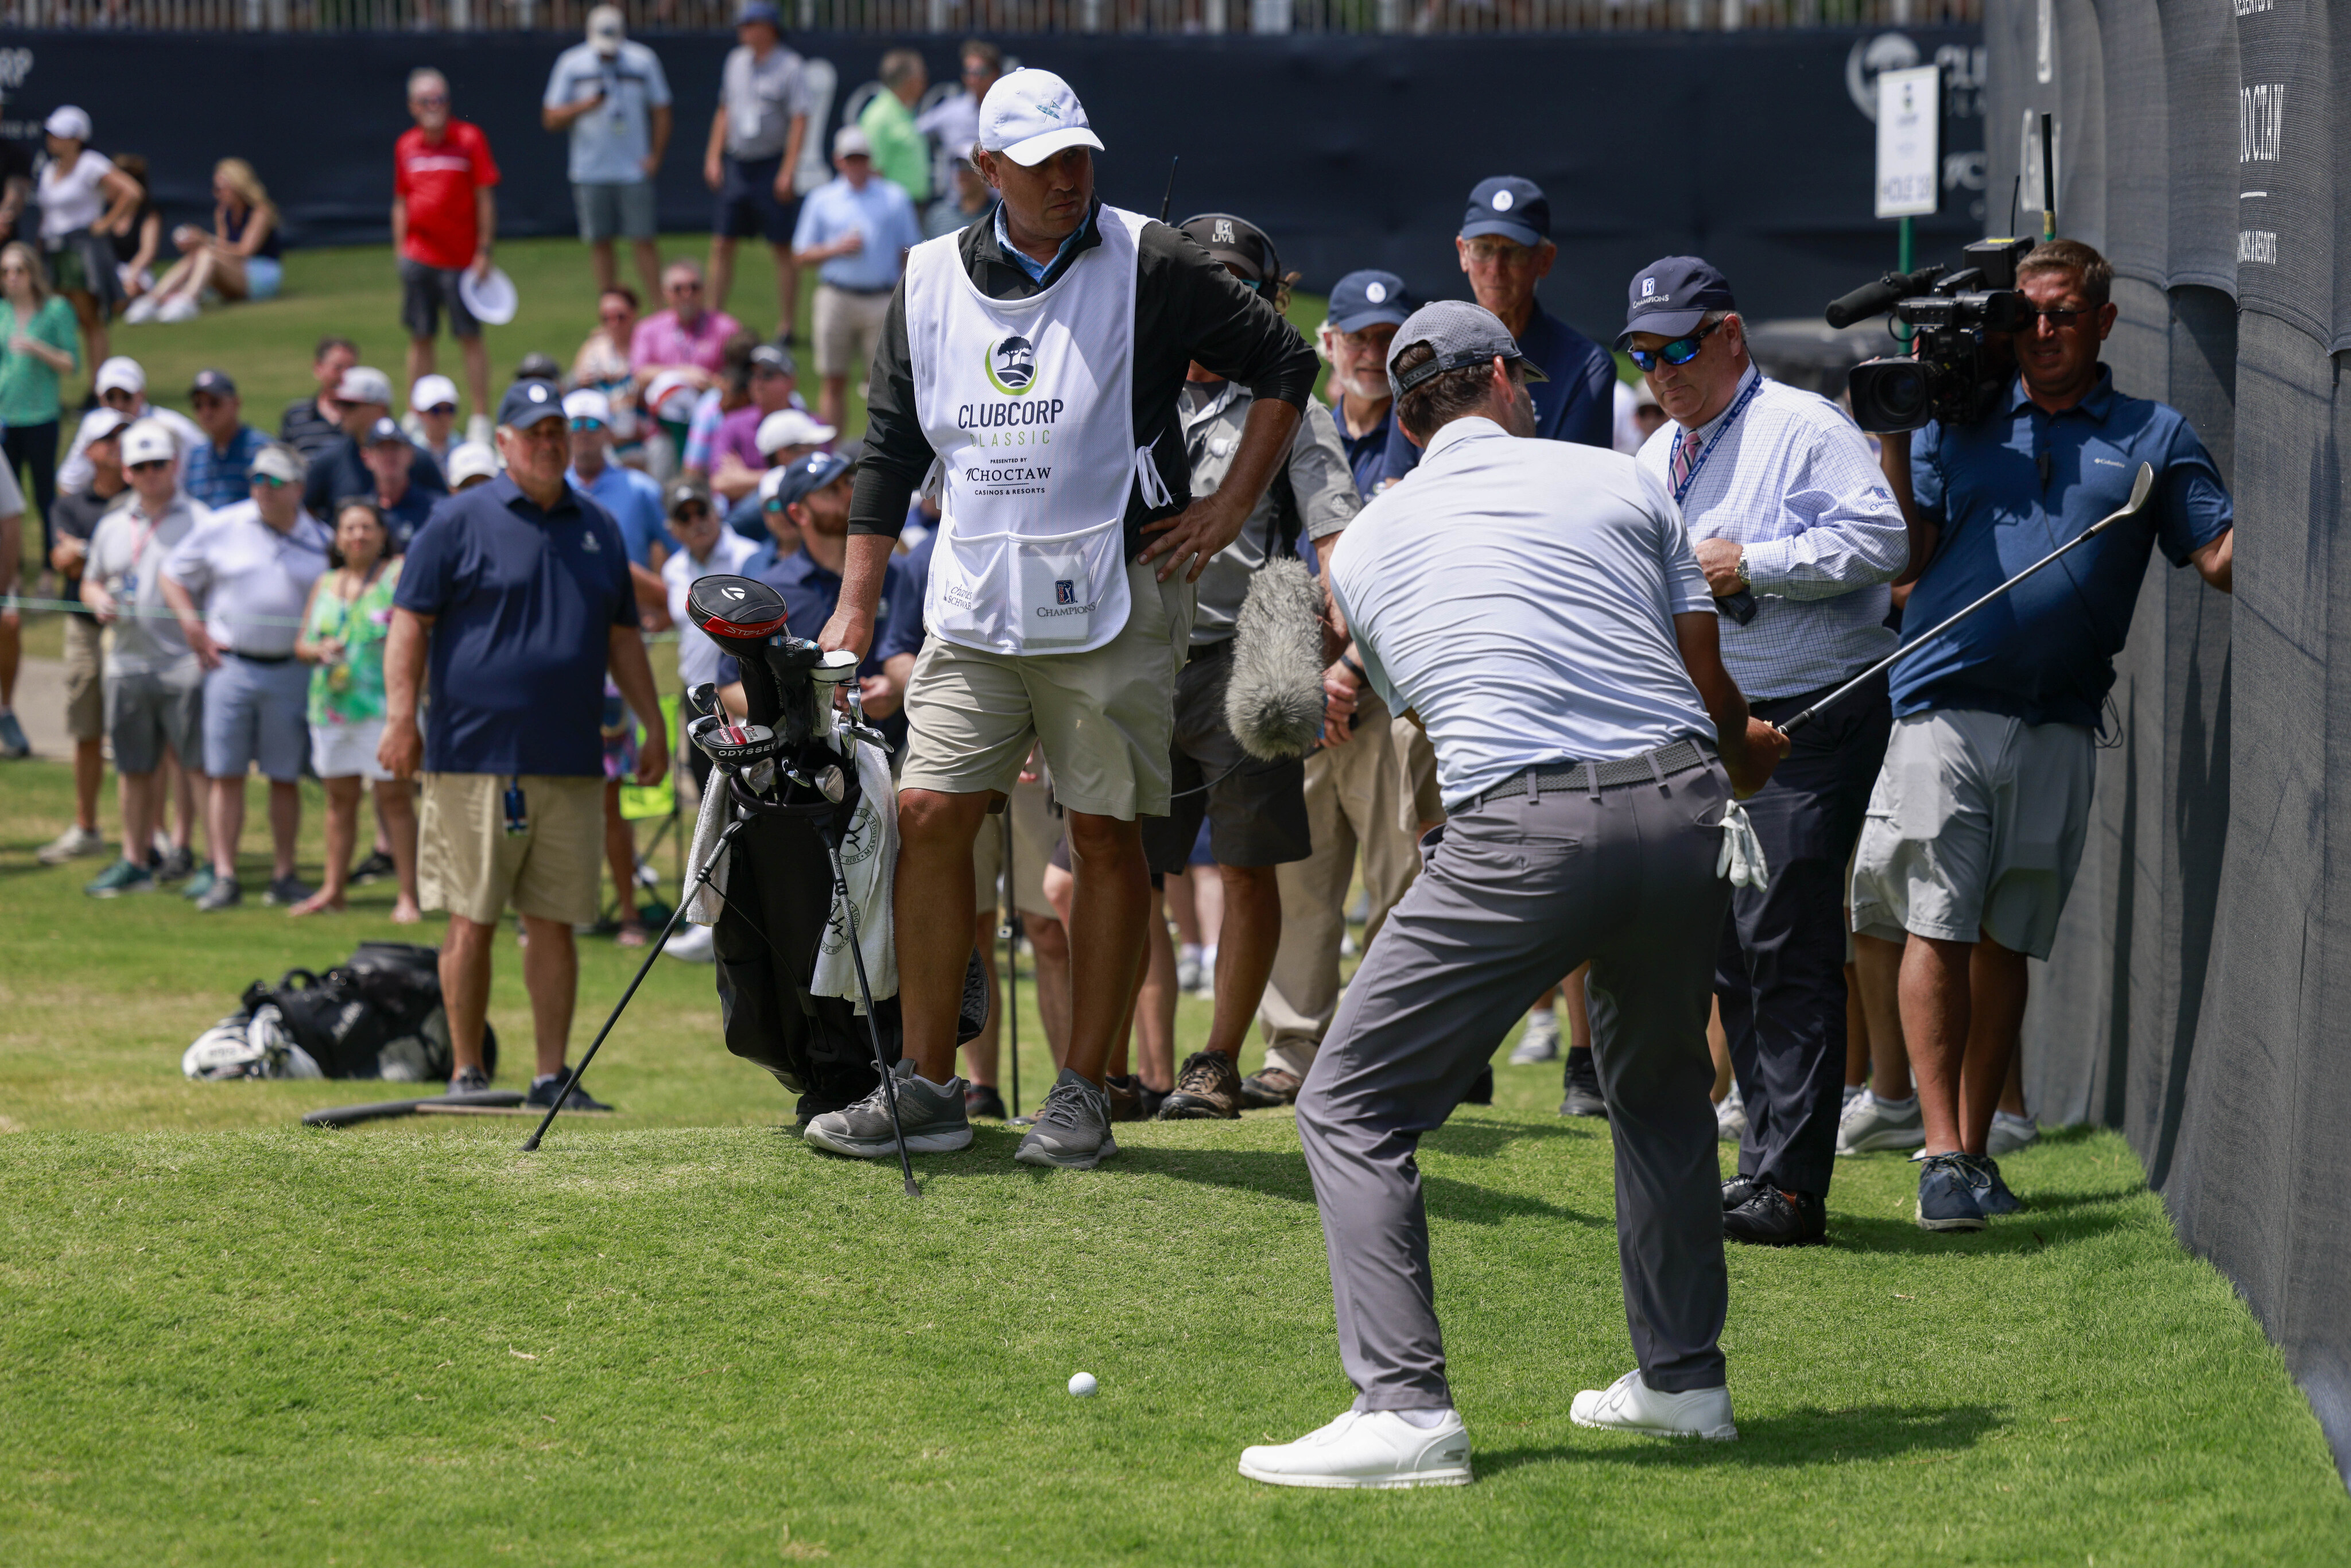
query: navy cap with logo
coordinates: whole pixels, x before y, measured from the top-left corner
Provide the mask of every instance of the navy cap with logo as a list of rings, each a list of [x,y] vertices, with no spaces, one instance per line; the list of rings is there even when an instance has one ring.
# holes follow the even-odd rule
[[[838,453],[819,451],[806,455],[789,465],[777,488],[775,499],[785,507],[799,503],[847,474],[854,465]]]
[[[225,398],[237,396],[237,389],[233,380],[225,372],[215,369],[205,369],[198,372],[192,382],[191,396],[202,394]]]
[[[1353,333],[1381,323],[1401,326],[1419,305],[1398,275],[1365,268],[1343,276],[1332,286],[1328,303],[1328,322],[1334,331]]]
[[[564,416],[560,396],[551,384],[542,380],[519,381],[508,390],[500,402],[496,422],[498,425],[517,430],[527,429],[549,419],[562,420]]]
[[[385,415],[374,421],[367,431],[364,444],[368,445],[405,444],[408,439],[399,423]]]
[[[775,343],[760,343],[749,351],[748,362],[755,371],[764,370],[781,374],[796,374],[796,362],[788,350]]]
[[[1386,359],[1391,392],[1397,397],[1447,371],[1491,361],[1494,358],[1520,361],[1527,382],[1541,382],[1550,379],[1537,365],[1526,360],[1517,341],[1499,318],[1481,307],[1468,301],[1437,301],[1415,312],[1397,331]],[[1435,359],[1399,372],[1395,361],[1413,347],[1425,343],[1435,350]]]
[[[1729,283],[1719,270],[1699,257],[1667,256],[1641,269],[1629,283],[1627,324],[1614,346],[1623,350],[1635,333],[1652,333],[1672,340],[1696,330],[1709,311],[1737,309]]]
[[[1513,175],[1483,180],[1473,190],[1458,236],[1467,239],[1489,235],[1502,236],[1531,246],[1539,246],[1550,237],[1551,217],[1547,197],[1535,182]]]

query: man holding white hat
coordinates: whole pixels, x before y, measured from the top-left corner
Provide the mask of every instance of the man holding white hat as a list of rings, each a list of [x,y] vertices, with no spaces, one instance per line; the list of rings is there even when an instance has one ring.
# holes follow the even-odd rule
[[[92,390],[100,405],[116,413],[126,423],[145,419],[156,420],[174,439],[178,476],[184,479],[188,455],[208,440],[202,429],[184,414],[152,404],[146,399],[146,376],[139,361],[123,355],[104,360],[93,380]],[[57,470],[57,483],[59,493],[71,493],[89,488],[95,473],[83,452],[97,426],[85,422],[86,428],[78,427],[67,456]]]
[[[855,126],[843,126],[835,134],[832,157],[838,176],[807,195],[793,236],[794,260],[800,266],[817,265],[820,280],[813,304],[814,347],[820,384],[819,416],[827,425],[842,425],[849,374],[872,361],[904,266],[904,254],[923,240],[919,217],[905,190],[892,180],[877,178],[868,133]]]
[[[940,464],[943,513],[924,607],[930,633],[910,676],[895,892],[896,930],[905,1055],[895,1095],[910,1141],[932,1151],[966,1147],[971,1137],[955,1064],[956,1023],[975,918],[972,845],[985,816],[1008,794],[1033,745],[1040,742],[1067,816],[1075,873],[1071,1019],[1064,1068],[1018,1154],[1027,1163],[1088,1168],[1116,1153],[1102,1078],[1144,956],[1150,894],[1138,817],[1168,811],[1174,685],[1188,643],[1196,576],[1236,537],[1288,450],[1317,370],[1313,352],[1270,303],[1175,229],[1096,201],[1092,153],[1102,147],[1075,93],[1053,73],[1021,69],[998,79],[981,104],[979,167],[1001,199],[993,220],[914,247],[889,308],[871,382],[868,437],[854,485],[840,603],[820,642],[866,655],[893,549],[917,486]],[[1196,503],[1176,404],[1192,362],[1249,387],[1255,400],[1221,487]],[[894,1147],[880,1095],[810,1123],[810,1143],[880,1158]]]

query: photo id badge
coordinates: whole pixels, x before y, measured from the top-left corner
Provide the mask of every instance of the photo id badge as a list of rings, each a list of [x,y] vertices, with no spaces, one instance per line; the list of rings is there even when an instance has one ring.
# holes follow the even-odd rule
[[[1083,643],[1089,639],[1097,605],[1084,549],[1071,542],[1042,545],[1020,545],[1017,550],[1022,642],[1029,645]]]

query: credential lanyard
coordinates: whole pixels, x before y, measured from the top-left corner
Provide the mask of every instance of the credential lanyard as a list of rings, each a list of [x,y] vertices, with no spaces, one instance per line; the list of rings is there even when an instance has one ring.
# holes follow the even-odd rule
[[[1759,372],[1734,402],[1721,420],[1715,434],[1702,448],[1687,474],[1672,493],[1677,505],[1683,503],[1714,449],[1733,426],[1744,409],[1761,390],[1762,379]]]

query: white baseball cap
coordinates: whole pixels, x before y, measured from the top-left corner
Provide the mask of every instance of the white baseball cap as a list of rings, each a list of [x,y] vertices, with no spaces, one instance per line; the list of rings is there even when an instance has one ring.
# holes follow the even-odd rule
[[[981,106],[979,145],[989,152],[1000,152],[1023,167],[1032,166],[1064,149],[1077,145],[1104,151],[1075,94],[1059,75],[1038,68],[1024,68],[1006,74],[990,88]]]
[[[112,437],[132,421],[115,409],[102,405],[84,415],[77,430],[76,439],[85,447],[93,443]]]
[[[121,462],[126,469],[146,463],[158,461],[175,462],[179,455],[176,443],[169,428],[159,420],[142,418],[132,422],[121,440]]]
[[[452,378],[435,373],[418,378],[413,385],[409,397],[409,406],[412,411],[423,411],[435,408],[446,403],[454,408],[459,402],[458,391]]]
[[[290,447],[276,442],[269,442],[262,445],[255,454],[249,465],[249,473],[255,476],[271,477],[287,485],[303,481],[307,466],[299,454]]]
[[[78,107],[68,105],[56,109],[45,120],[44,129],[47,134],[80,142],[87,142],[92,135],[92,123],[87,112]]]
[[[590,388],[584,388],[569,392],[562,401],[562,412],[567,419],[590,419],[609,428],[611,422],[610,400],[603,392]]]
[[[832,439],[837,434],[836,428],[820,423],[803,410],[787,407],[766,415],[756,429],[755,444],[761,455],[770,455],[788,446],[820,444]]]
[[[609,58],[618,54],[624,31],[624,17],[618,5],[598,5],[590,11],[587,21],[586,36],[595,53],[601,57]]]
[[[837,159],[857,156],[871,156],[872,152],[870,137],[857,125],[844,125],[836,131],[832,144],[832,154]]]
[[[459,444],[452,449],[446,467],[446,477],[453,489],[475,477],[495,477],[499,472],[498,459],[490,447],[481,443],[467,441]]]
[[[102,361],[94,382],[94,391],[100,394],[110,391],[121,390],[143,397],[146,382],[143,368],[133,359],[118,355]]]
[[[378,403],[389,407],[392,401],[392,384],[387,375],[379,369],[356,365],[345,371],[340,380],[334,395],[340,402]]]

